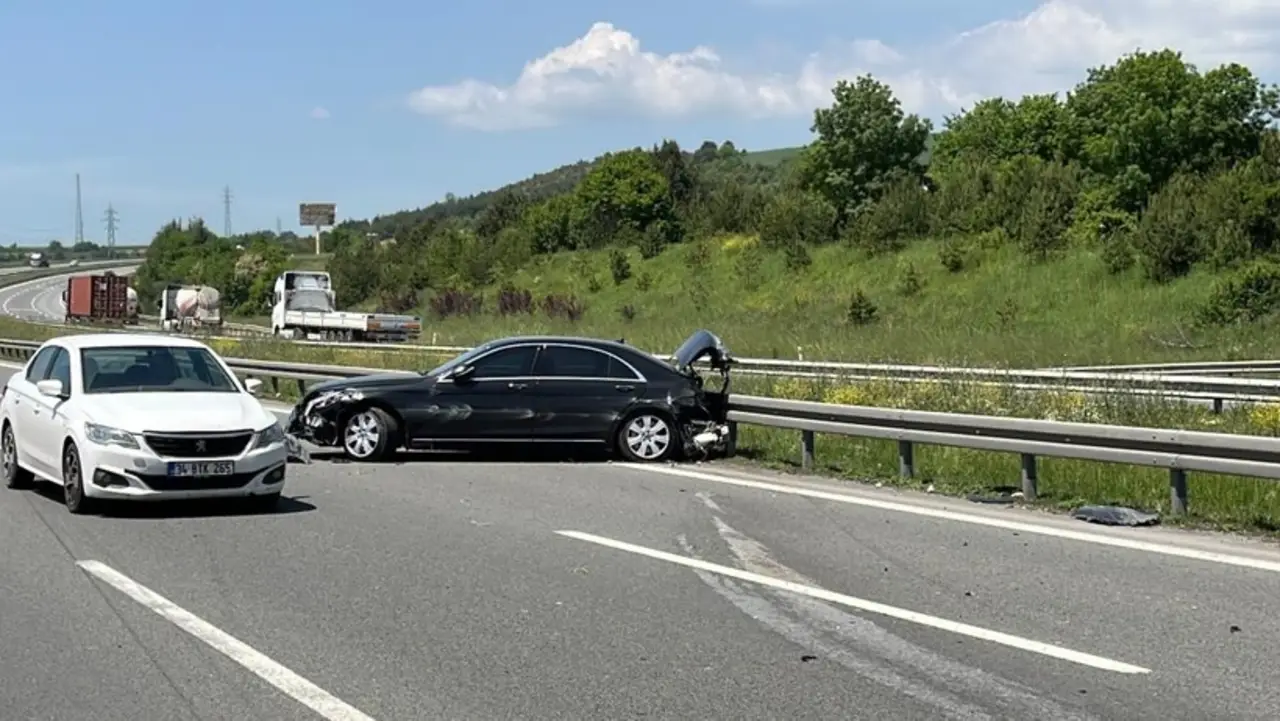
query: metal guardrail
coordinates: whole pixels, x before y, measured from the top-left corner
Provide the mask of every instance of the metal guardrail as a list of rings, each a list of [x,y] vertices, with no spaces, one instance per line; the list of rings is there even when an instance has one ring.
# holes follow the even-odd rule
[[[1037,498],[1037,457],[1056,457],[1163,468],[1169,470],[1171,512],[1184,515],[1189,505],[1187,472],[1194,471],[1280,480],[1280,438],[1189,431],[851,406],[735,395],[729,401],[729,421],[797,430],[801,431],[801,466],[814,467],[816,433],[897,440],[901,476],[915,476],[914,445],[925,444],[1015,453],[1021,456],[1021,486],[1028,501]]]
[[[1164,375],[1210,374],[1226,377],[1259,374],[1273,374],[1280,373],[1280,360],[1251,360],[1249,361],[1211,361],[1095,366],[1066,367],[1058,370],[1073,371],[1135,373],[1150,373]]]
[[[900,383],[963,383],[973,385],[997,386],[1029,391],[1046,391],[1169,398],[1210,403],[1215,412],[1221,412],[1226,403],[1280,402],[1280,379],[1229,378],[1204,375],[1139,372],[1119,372],[1107,367],[1084,371],[1062,369],[1044,370],[1015,370],[913,365],[801,361],[782,359],[738,358],[736,373],[756,376],[853,382],[882,381]],[[427,355],[453,355],[471,349],[463,346],[432,346],[397,344],[309,341],[292,341],[294,345],[393,352],[417,352]],[[650,354],[665,360],[663,354]]]
[[[811,469],[815,462],[817,433],[898,441],[899,473],[906,478],[915,476],[915,445],[922,444],[1016,453],[1021,457],[1021,488],[1026,499],[1033,500],[1038,496],[1037,457],[1056,457],[1162,468],[1169,470],[1171,511],[1176,515],[1187,512],[1189,498],[1187,473],[1193,471],[1280,480],[1280,438],[1190,431],[841,405],[732,394],[727,415],[731,425],[731,446],[736,445],[737,423],[798,430],[801,434],[800,453],[802,467]],[[294,380],[304,394],[308,383],[389,371],[382,369],[290,363],[234,358],[224,359],[237,374],[266,379],[277,389],[280,380]],[[0,355],[26,359],[41,342],[0,340]]]

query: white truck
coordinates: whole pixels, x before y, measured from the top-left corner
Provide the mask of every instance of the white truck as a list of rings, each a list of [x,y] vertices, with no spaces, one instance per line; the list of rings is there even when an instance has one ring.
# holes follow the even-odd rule
[[[169,284],[160,296],[160,325],[162,330],[183,332],[192,329],[216,330],[221,328],[222,321],[220,310],[220,291],[210,286]]]
[[[274,287],[272,315],[272,332],[274,336],[284,338],[304,338],[314,340],[376,341],[405,341],[420,336],[422,328],[421,318],[416,316],[336,310],[336,298],[329,273],[321,271],[286,271],[277,277]]]

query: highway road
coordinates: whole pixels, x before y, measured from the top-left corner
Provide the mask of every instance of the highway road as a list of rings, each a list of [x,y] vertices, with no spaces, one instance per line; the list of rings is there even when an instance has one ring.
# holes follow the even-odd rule
[[[5,719],[327,719],[331,721],[469,719],[1274,719],[1280,709],[1280,669],[1273,640],[1280,635],[1280,553],[1256,543],[1160,530],[1099,529],[1039,514],[973,507],[960,501],[793,479],[717,465],[646,468],[591,461],[463,459],[428,455],[377,466],[341,463],[328,456],[292,468],[281,512],[255,516],[221,503],[110,508],[105,516],[68,515],[53,491],[0,491],[0,704]]]
[[[5,287],[0,287],[0,313],[23,320],[38,322],[61,322],[65,316],[65,306],[62,300],[62,292],[66,289],[68,276],[78,273],[94,272],[94,267],[73,269],[69,268],[67,274],[36,279]],[[132,273],[132,269],[122,269],[117,271]]]
[[[66,276],[53,276],[24,282],[11,286],[0,288],[0,310],[3,314],[23,320],[38,322],[59,322],[63,320],[66,311],[60,296],[67,286]]]

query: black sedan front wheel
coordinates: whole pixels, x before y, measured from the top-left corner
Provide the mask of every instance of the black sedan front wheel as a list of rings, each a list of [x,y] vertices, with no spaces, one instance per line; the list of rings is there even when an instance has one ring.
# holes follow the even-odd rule
[[[397,420],[381,408],[369,407],[360,410],[350,416],[344,425],[342,439],[344,452],[350,459],[358,461],[377,461],[389,456],[395,449],[396,445],[394,440],[398,430]]]
[[[645,410],[637,412],[624,420],[619,429],[616,444],[619,452],[626,460],[634,462],[659,462],[671,459],[677,448],[677,434],[675,426],[669,416],[658,412]]]

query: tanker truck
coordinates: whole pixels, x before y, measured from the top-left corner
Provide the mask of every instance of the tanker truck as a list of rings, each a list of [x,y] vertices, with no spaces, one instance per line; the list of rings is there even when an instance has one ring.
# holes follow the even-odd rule
[[[183,332],[189,329],[219,329],[222,324],[220,309],[220,291],[210,286],[169,284],[164,290],[159,300],[160,310],[160,325],[162,330]]]

